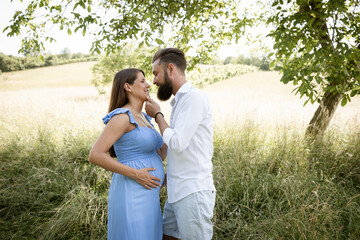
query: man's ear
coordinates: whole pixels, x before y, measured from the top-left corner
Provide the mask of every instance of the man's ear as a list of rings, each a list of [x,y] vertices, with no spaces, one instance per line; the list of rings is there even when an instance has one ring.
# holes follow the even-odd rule
[[[171,74],[173,73],[175,69],[175,65],[173,63],[169,63],[168,66],[168,68],[167,68],[169,71],[169,75],[173,75]]]
[[[131,92],[131,88],[129,83],[125,83],[124,86],[125,91],[127,92]]]

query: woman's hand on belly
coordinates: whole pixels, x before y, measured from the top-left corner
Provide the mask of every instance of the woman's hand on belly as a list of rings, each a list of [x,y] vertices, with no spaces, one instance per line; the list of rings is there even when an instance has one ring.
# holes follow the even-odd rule
[[[154,168],[144,168],[140,169],[137,169],[136,171],[136,175],[134,178],[137,182],[146,188],[150,190],[153,188],[158,188],[156,187],[160,186],[161,179],[157,178],[157,177],[150,174],[149,171],[153,171],[157,169]]]

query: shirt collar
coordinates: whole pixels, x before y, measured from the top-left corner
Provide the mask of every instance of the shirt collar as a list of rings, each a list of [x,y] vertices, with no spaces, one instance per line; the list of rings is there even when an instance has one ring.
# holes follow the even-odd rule
[[[172,106],[176,105],[175,104],[179,99],[181,95],[186,93],[192,88],[192,84],[189,82],[185,82],[180,88],[177,92],[172,100],[171,99],[170,105]]]

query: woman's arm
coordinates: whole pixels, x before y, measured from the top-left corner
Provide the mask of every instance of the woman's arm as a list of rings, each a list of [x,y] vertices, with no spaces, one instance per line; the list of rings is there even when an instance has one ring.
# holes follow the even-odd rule
[[[161,157],[162,161],[164,161],[167,156],[167,145],[165,144],[163,144],[160,149],[157,150],[158,155]]]
[[[135,169],[125,165],[121,163],[114,159],[107,153],[112,145],[125,133],[130,130],[131,130],[132,124],[130,124],[128,114],[120,114],[113,117],[108,123],[102,133],[96,141],[91,150],[89,157],[89,161],[107,170],[121,174],[128,177],[132,178],[147,189],[156,188],[162,180],[150,174],[149,171],[155,170],[155,168],[151,168]]]
[[[167,156],[167,146],[164,142],[160,149],[157,150],[157,152],[161,158],[163,162]],[[164,180],[161,186],[161,188],[165,187],[167,184],[167,173],[165,173]]]

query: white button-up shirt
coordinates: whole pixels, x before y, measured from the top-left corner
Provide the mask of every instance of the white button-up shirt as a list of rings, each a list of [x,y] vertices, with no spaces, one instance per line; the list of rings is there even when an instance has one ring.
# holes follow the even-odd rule
[[[203,190],[215,190],[212,173],[213,137],[213,127],[212,112],[209,100],[205,94],[192,86],[190,82],[185,82],[178,91],[170,103],[172,107],[170,122],[170,128],[166,128],[163,133],[163,139],[168,147],[167,158],[167,180],[168,202],[173,203],[187,196],[192,193]]]

